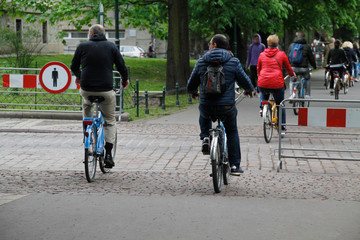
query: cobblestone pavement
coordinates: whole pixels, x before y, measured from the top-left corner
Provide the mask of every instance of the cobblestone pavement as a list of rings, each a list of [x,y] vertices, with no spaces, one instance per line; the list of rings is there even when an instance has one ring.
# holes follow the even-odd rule
[[[5,194],[23,195],[40,192],[57,193],[111,193],[138,195],[166,194],[175,195],[212,195],[213,191],[210,173],[209,159],[200,152],[199,130],[197,125],[185,124],[169,124],[165,125],[149,123],[145,121],[118,124],[118,146],[114,169],[108,174],[97,173],[95,182],[90,184],[86,182],[83,169],[83,150],[81,121],[25,119],[2,119],[0,125],[1,152],[0,167],[0,193]],[[287,199],[327,199],[360,201],[360,161],[343,161],[300,159],[285,159],[280,173],[276,173],[278,141],[277,133],[270,144],[266,144],[263,138],[261,126],[246,126],[239,128],[242,154],[242,167],[247,171],[239,177],[231,177],[229,186],[224,186],[221,195],[230,196]],[[288,133],[283,140],[283,145],[295,149],[314,147],[321,149],[358,149],[360,141],[359,135],[350,135],[345,138],[336,134],[330,135],[296,134]],[[309,157],[320,156],[350,158],[360,158],[360,153],[323,152],[296,150],[289,153]],[[341,129],[350,133],[355,133],[350,129]],[[317,131],[318,129],[307,128],[308,131]]]

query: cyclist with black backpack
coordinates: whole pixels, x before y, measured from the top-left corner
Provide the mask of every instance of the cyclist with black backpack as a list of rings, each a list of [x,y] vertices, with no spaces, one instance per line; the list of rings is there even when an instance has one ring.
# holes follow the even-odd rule
[[[310,91],[311,87],[310,80],[310,73],[309,64],[316,70],[316,64],[315,59],[312,53],[311,47],[307,43],[305,37],[305,33],[301,32],[298,32],[296,37],[293,42],[290,46],[288,51],[288,55],[289,61],[292,67],[292,68],[296,75],[302,75],[306,79],[305,88],[305,98],[310,98]],[[290,94],[290,98],[293,98],[293,91],[295,84],[296,79],[291,77],[290,81],[289,90]]]
[[[209,154],[210,149],[209,142],[209,131],[212,127],[211,115],[221,115],[226,117],[223,121],[226,130],[226,134],[228,142],[228,156],[231,167],[231,175],[239,175],[244,172],[240,166],[241,158],[240,143],[237,126],[237,109],[235,105],[235,81],[245,90],[244,94],[254,97],[254,88],[250,80],[243,70],[239,59],[235,58],[229,50],[228,52],[229,42],[225,35],[217,34],[209,41],[209,50],[202,58],[198,60],[188,81],[187,86],[187,91],[195,97],[200,96],[199,107],[200,114],[199,121],[201,133],[199,138],[203,141],[202,148],[203,154]],[[197,92],[200,85],[200,94]]]

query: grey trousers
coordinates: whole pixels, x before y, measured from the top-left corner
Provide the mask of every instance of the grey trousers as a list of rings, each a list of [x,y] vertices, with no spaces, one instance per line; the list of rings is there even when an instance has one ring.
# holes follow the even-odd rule
[[[86,98],[89,96],[102,96],[106,99],[98,105],[105,121],[104,128],[104,136],[106,142],[114,144],[115,142],[116,127],[115,110],[116,104],[115,93],[113,90],[104,92],[94,92],[86,91],[80,88],[80,94],[83,98],[83,117],[92,117],[93,111],[91,102]]]

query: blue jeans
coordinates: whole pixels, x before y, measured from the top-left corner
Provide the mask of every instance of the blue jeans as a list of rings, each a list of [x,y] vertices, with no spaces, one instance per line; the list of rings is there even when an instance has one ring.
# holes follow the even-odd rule
[[[199,104],[199,108],[200,114],[199,121],[201,133],[200,134],[200,138],[209,137],[209,131],[212,127],[212,121],[210,117],[212,115],[222,115],[227,116],[223,122],[225,127],[227,139],[228,149],[228,156],[230,165],[234,165],[238,167],[240,166],[241,158],[240,141],[238,133],[237,122],[237,110],[235,105],[231,106],[219,106]]]
[[[263,88],[259,87],[260,93],[261,93],[260,98],[260,107],[262,110],[262,102],[268,100],[269,100],[270,93],[272,93],[277,107],[281,105],[280,104],[284,99],[285,88],[284,87],[277,89],[273,89]],[[282,110],[282,123],[284,127],[286,123],[286,112],[284,108]],[[279,115],[279,110],[278,113]]]

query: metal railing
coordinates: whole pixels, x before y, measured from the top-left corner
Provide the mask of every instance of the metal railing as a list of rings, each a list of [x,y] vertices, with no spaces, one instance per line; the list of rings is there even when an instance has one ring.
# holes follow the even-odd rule
[[[330,160],[353,161],[360,161],[360,151],[357,143],[355,149],[343,148],[320,148],[320,146],[295,148],[292,143],[292,147],[283,147],[283,138],[279,136],[277,173],[282,167],[282,158],[307,159]],[[279,106],[279,113],[281,113],[283,109],[293,109],[296,107],[285,107],[285,103],[292,101],[310,102],[312,106],[315,103],[331,103],[332,105],[328,107],[318,107],[298,108],[299,109],[310,109],[312,108],[317,111],[321,108],[336,109],[334,103],[342,105],[340,109],[353,109],[360,113],[360,108],[358,108],[360,100],[343,100],[321,99],[284,99]],[[350,132],[342,131],[333,131],[334,128],[326,126],[326,123],[325,126],[308,125],[308,127],[314,127],[317,129],[310,131],[287,131],[287,136],[295,134],[310,135],[318,135],[322,136],[331,135],[331,139],[334,140],[336,135],[338,137],[342,136],[341,140],[343,140],[344,136],[351,137],[360,143],[360,131],[354,131]],[[330,155],[327,153],[350,153],[345,156],[319,156],[318,154],[310,155],[299,155],[295,153],[300,151],[315,152],[324,152],[324,155]],[[286,123],[286,126],[292,126],[305,127],[299,124],[299,118],[297,123]],[[279,129],[285,127],[282,123],[282,114],[279,114]],[[360,128],[360,119],[358,119],[359,125],[351,127],[353,128]],[[290,150],[294,155],[288,154]],[[300,117],[300,111],[298,117]]]

